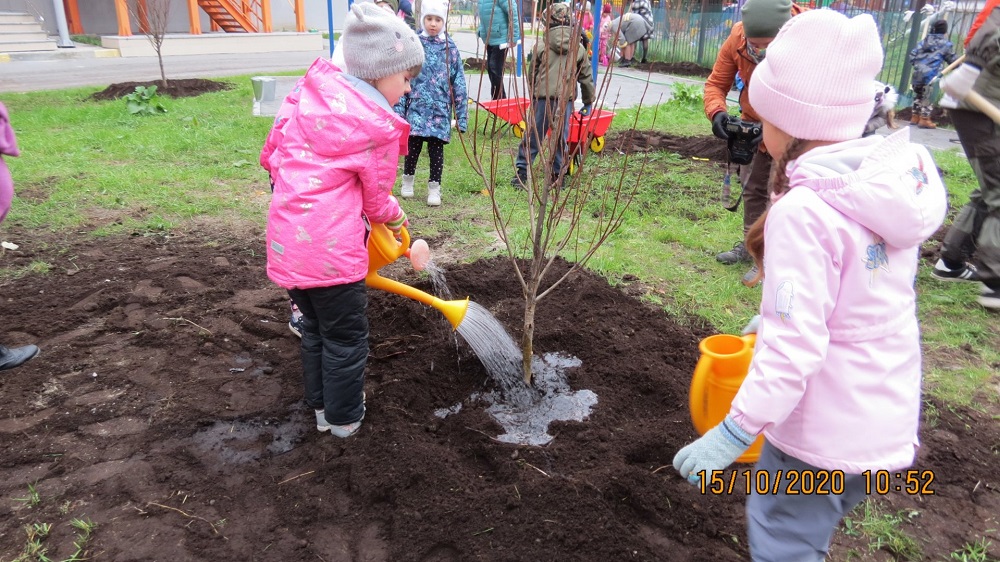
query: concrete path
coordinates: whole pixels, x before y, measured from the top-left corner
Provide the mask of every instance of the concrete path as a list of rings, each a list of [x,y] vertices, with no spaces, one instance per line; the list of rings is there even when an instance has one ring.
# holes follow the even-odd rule
[[[48,53],[15,54],[0,60],[0,92],[21,92],[89,86],[103,87],[116,82],[152,80],[160,76],[156,57],[130,58],[111,57],[107,49],[79,44],[75,49],[62,49]],[[287,71],[303,71],[318,57],[328,55],[328,46],[321,51],[217,55],[173,56],[164,57],[164,64],[168,78],[211,78],[251,74],[262,75]],[[671,86],[676,83],[702,84],[704,80],[614,68],[603,90],[604,108],[610,109],[634,107],[640,103],[653,105],[670,100]],[[938,150],[961,149],[954,131],[946,129],[926,130],[910,127],[912,140]],[[452,35],[463,57],[485,58],[483,46],[474,33],[467,31],[456,31]],[[273,115],[285,95],[295,83],[296,77],[277,77],[275,101],[260,104],[261,116]],[[470,96],[478,100],[489,100],[489,84],[486,74],[468,73],[467,78]],[[598,84],[604,79],[609,69],[599,66]],[[508,92],[514,92],[514,76],[508,76]],[[534,37],[527,37],[525,43],[526,53],[533,44]],[[705,134],[711,129],[706,119]],[[248,111],[252,106],[252,100],[247,100]],[[889,129],[881,129],[879,133],[888,134]]]

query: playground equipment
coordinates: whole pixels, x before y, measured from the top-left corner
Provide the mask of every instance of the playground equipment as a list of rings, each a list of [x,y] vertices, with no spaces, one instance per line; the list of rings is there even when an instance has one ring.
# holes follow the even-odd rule
[[[422,270],[429,259],[429,251],[424,240],[416,240],[411,249],[409,233],[404,226],[400,231],[400,240],[397,240],[391,230],[383,224],[372,224],[367,244],[369,255],[369,267],[365,282],[367,286],[404,296],[435,308],[443,313],[456,331],[464,319],[469,306],[469,299],[445,301],[408,285],[380,276],[378,270],[394,262],[404,255],[410,259],[415,269]]]
[[[706,337],[698,344],[701,355],[693,374],[690,392],[690,411],[694,427],[702,435],[723,421],[729,412],[732,402],[748,371],[756,339],[756,333],[743,336],[721,334]],[[753,463],[758,459],[764,442],[763,436],[759,436],[746,452],[735,460],[742,463]]]

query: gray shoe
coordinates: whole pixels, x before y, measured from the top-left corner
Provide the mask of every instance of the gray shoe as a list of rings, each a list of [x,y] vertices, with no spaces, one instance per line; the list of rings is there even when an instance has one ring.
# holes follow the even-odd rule
[[[745,247],[744,242],[741,241],[736,243],[731,250],[721,253],[716,256],[717,261],[727,265],[731,265],[742,262],[747,263],[751,263],[753,260]]]
[[[21,365],[38,355],[39,351],[38,347],[34,345],[28,345],[14,348],[10,348],[0,345],[0,371],[12,369]]]
[[[759,274],[759,270],[755,263],[743,276],[742,279],[742,283],[746,286],[750,288],[756,287],[760,283]]]

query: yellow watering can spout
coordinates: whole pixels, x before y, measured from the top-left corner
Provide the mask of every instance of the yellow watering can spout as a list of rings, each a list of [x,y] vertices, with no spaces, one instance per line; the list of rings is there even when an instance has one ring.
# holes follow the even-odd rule
[[[698,344],[701,355],[693,374],[690,393],[690,412],[695,429],[702,435],[712,428],[721,423],[730,410],[732,402],[748,372],[756,339],[756,334],[741,336],[721,334],[707,337]],[[736,462],[752,463],[758,460],[764,439],[760,435],[747,451]]]
[[[391,231],[383,224],[376,223],[371,225],[368,242],[369,260],[369,268],[365,281],[367,286],[403,296],[433,307],[442,312],[455,330],[463,321],[468,309],[469,299],[445,301],[405,284],[380,276],[377,271],[404,255],[408,255],[410,244],[409,234],[405,227],[400,230],[402,240],[397,240]]]

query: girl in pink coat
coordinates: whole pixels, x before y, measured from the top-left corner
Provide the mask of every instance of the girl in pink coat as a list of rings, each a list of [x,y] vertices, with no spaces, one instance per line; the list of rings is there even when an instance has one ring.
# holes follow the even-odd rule
[[[368,223],[384,223],[397,232],[407,217],[391,193],[395,180],[400,149],[408,139],[409,126],[391,108],[409,89],[409,81],[420,72],[425,53],[416,35],[402,20],[371,3],[354,4],[346,20],[343,45],[346,74],[324,58],[316,61],[285,101],[261,154],[275,186],[267,220],[267,272],[270,279],[285,289],[302,313],[301,341],[306,403],[315,410],[317,429],[343,438],[358,432],[365,413],[363,387],[368,345],[367,297],[364,281],[368,267],[366,236]]]
[[[762,118],[764,140],[775,160],[770,186],[772,206],[748,231],[746,245],[763,274],[759,329],[751,367],[724,422],[678,452],[672,465],[695,485],[716,478],[762,434],[767,439],[753,472],[753,478],[739,477],[740,493],[747,493],[748,545],[754,561],[823,560],[838,521],[871,491],[874,480],[888,476],[895,483],[922,490],[919,471],[906,471],[916,456],[921,399],[921,355],[914,286],[920,245],[940,227],[946,214],[946,194],[934,162],[925,147],[910,143],[908,129],[890,135],[861,137],[872,108],[871,86],[884,61],[877,26],[869,14],[849,18],[832,10],[813,10],[785,22],[750,81],[750,102]]]

